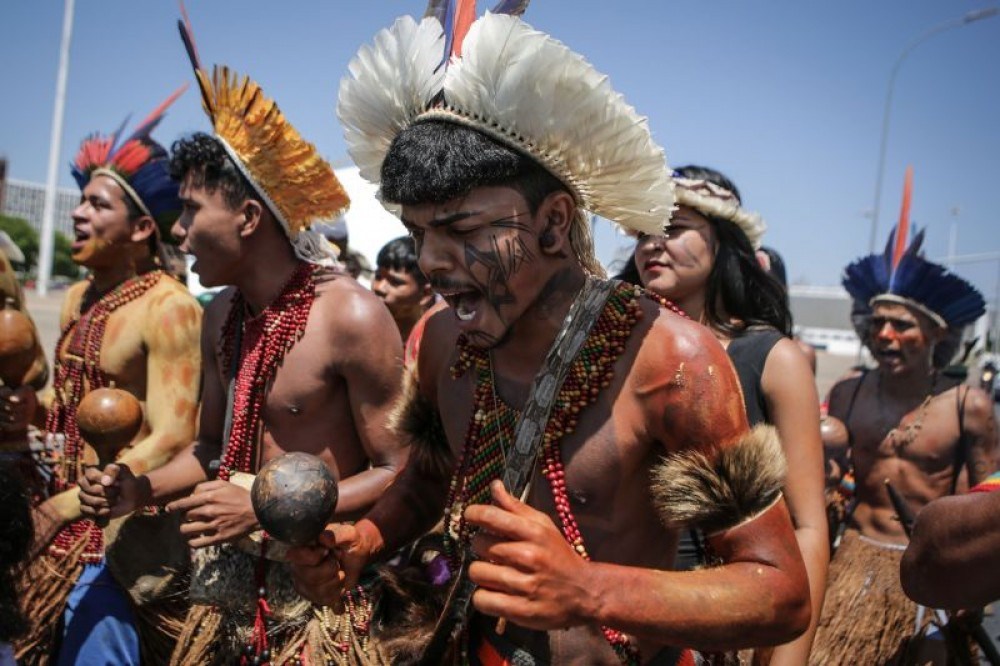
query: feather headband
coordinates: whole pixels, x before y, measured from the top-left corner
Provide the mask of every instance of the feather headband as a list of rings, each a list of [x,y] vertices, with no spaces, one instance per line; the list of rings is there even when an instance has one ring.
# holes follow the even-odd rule
[[[200,64],[189,23],[185,12],[178,25],[201,91],[203,106],[213,127],[214,135],[235,165],[265,203],[283,229],[300,259],[323,265],[335,265],[336,257],[331,245],[319,234],[309,228],[313,223],[337,217],[347,209],[350,203],[348,196],[329,165],[286,119],[273,100],[265,96],[258,84],[224,66],[214,66],[211,79]]]
[[[145,216],[151,217],[156,221],[161,241],[170,239],[169,228],[178,215],[181,207],[178,197],[178,184],[170,178],[167,151],[149,136],[165,115],[166,110],[188,88],[186,84],[173,93],[150,113],[125,140],[121,139],[128,117],[110,137],[96,133],[89,136],[82,142],[77,154],[70,166],[72,175],[80,188],[84,189],[94,176],[103,175],[114,180]]]
[[[919,230],[908,245],[913,173],[912,167],[908,167],[905,174],[903,196],[899,222],[891,233],[883,254],[867,256],[852,263],[846,268],[842,283],[857,304],[867,304],[868,312],[862,308],[859,314],[868,314],[872,306],[879,302],[901,303],[921,312],[942,328],[960,328],[975,321],[985,312],[985,302],[980,292],[967,281],[940,265],[928,261],[922,257],[921,249],[925,231]]]
[[[985,302],[980,292],[967,281],[941,265],[928,261],[920,255],[925,231],[918,231],[907,247],[905,235],[898,233],[898,228],[893,230],[883,253],[870,255],[855,261],[846,267],[842,284],[856,302],[867,304],[867,315],[872,306],[880,302],[900,303],[921,312],[941,327],[956,329],[972,323],[985,312]],[[897,258],[895,251],[897,247],[905,248]]]
[[[692,208],[707,216],[728,220],[736,224],[745,234],[755,250],[760,249],[762,237],[766,229],[766,225],[760,215],[741,208],[739,200],[734,193],[710,181],[680,177],[675,174],[674,178],[676,203]],[[669,221],[665,227],[670,226]]]
[[[418,22],[405,16],[377,34],[372,45],[363,47],[349,65],[349,74],[341,81],[337,113],[344,127],[349,152],[366,180],[379,184],[382,163],[395,136],[410,125],[426,120],[441,120],[466,125],[536,160],[569,188],[582,210],[597,214],[635,232],[659,233],[674,207],[673,185],[662,149],[653,141],[646,121],[611,88],[609,81],[582,57],[548,35],[535,30],[514,15],[489,13],[472,23],[463,41],[448,34],[434,14]],[[524,2],[505,2],[499,9],[523,10]]]

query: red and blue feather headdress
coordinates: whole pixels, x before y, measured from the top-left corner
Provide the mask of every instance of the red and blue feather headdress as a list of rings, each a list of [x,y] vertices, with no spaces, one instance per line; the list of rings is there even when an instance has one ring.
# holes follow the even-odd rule
[[[128,118],[109,137],[95,133],[85,139],[71,165],[71,173],[82,191],[95,175],[105,175],[116,181],[141,211],[155,220],[160,230],[160,239],[170,239],[169,228],[178,215],[181,207],[178,197],[179,184],[172,180],[169,173],[169,157],[165,148],[151,138],[150,134],[163,118],[166,110],[187,88],[186,84],[171,95],[143,120],[127,139],[120,141]]]
[[[909,244],[909,211],[912,188],[912,168],[907,168],[903,204],[899,223],[893,230],[883,253],[870,255],[854,262],[845,269],[842,284],[857,303],[866,304],[869,309],[877,302],[894,302],[906,305],[920,311],[940,326],[953,329],[964,327],[978,319],[985,311],[985,302],[980,292],[967,281],[941,265],[929,261],[922,256],[921,250],[924,238],[924,230],[917,230]]]

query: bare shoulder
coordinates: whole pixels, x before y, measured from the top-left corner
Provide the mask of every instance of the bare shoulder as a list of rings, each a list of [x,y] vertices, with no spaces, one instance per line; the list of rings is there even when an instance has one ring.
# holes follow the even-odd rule
[[[722,443],[731,441],[746,430],[746,420],[738,380],[726,351],[708,328],[673,313],[656,308],[654,312],[646,311],[651,323],[636,330],[641,339],[628,379],[628,388],[641,404],[644,418],[650,431],[668,450],[675,451],[690,449],[708,450]]]
[[[832,416],[842,419],[846,417],[852,397],[859,391],[861,382],[864,380],[865,375],[864,373],[838,380],[830,390],[828,402],[828,413]]]
[[[63,325],[73,316],[79,313],[81,303],[83,296],[90,284],[90,280],[82,280],[71,285],[67,290],[63,303],[61,313],[61,318]]]
[[[424,393],[428,398],[436,391],[442,380],[450,377],[450,370],[458,343],[459,333],[455,320],[455,315],[449,306],[433,314],[426,322],[418,360],[419,382]]]
[[[150,308],[157,312],[161,312],[180,308],[181,309],[196,312],[200,314],[201,308],[198,302],[188,289],[174,278],[164,274],[156,284],[152,286],[146,296]]]
[[[202,321],[202,311],[197,301],[186,287],[170,276],[165,275],[142,297],[146,304],[141,323],[146,341],[150,346],[161,345],[170,348],[187,348],[197,345]]]
[[[772,348],[765,361],[765,375],[773,372],[777,373],[777,377],[787,376],[793,373],[795,377],[801,377],[803,372],[808,373],[809,381],[812,381],[812,372],[809,359],[805,355],[796,341],[788,338],[782,338]]]
[[[228,287],[221,291],[204,307],[202,324],[203,328],[203,336],[213,341],[217,340],[221,334],[221,330],[229,314],[236,291],[236,287]]]
[[[381,343],[392,342],[401,349],[402,345],[396,325],[384,303],[373,293],[348,275],[332,273],[320,273],[316,283],[316,299],[310,316],[316,322],[318,330],[322,330],[330,337],[345,343],[365,341]]]
[[[964,410],[963,414],[966,429],[980,434],[995,429],[994,418],[994,404],[987,393],[978,387],[969,386],[964,401]]]
[[[636,358],[636,369],[642,372],[667,373],[672,375],[679,369],[683,372],[700,370],[705,372],[710,367],[722,366],[728,369],[730,365],[726,351],[708,328],[691,320],[647,302],[643,302],[644,318],[651,318],[651,324],[643,336]]]

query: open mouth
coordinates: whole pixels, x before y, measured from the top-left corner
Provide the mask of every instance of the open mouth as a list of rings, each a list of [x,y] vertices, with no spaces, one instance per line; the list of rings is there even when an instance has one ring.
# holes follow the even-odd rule
[[[71,251],[78,251],[82,249],[90,239],[91,235],[78,228],[74,228],[74,239],[71,245]]]
[[[452,309],[458,319],[463,322],[469,322],[474,319],[482,303],[482,295],[476,290],[462,290],[464,291],[439,292],[442,297]]]
[[[902,360],[902,354],[899,350],[885,349],[880,350],[875,350],[874,354],[877,360],[881,362],[898,362]]]

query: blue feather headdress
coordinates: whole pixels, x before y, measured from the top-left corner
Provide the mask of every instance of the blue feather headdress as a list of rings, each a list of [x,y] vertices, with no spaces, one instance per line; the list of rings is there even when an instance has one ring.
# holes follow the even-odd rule
[[[72,175],[82,191],[95,175],[105,175],[116,181],[141,211],[156,220],[160,239],[169,241],[171,237],[169,230],[180,211],[177,182],[171,179],[169,172],[169,157],[165,148],[151,138],[150,134],[162,119],[166,110],[186,89],[187,84],[177,90],[144,119],[126,140],[119,142],[129,118],[110,136],[92,134],[83,141],[77,154],[70,166]]]
[[[924,238],[924,230],[918,231],[907,247],[906,241],[906,224],[901,229],[894,227],[884,253],[869,255],[850,264],[845,270],[842,284],[858,304],[866,304],[869,309],[877,302],[897,302],[917,309],[943,328],[960,328],[975,321],[985,312],[985,302],[980,292],[967,281],[940,265],[926,260],[920,252]]]

